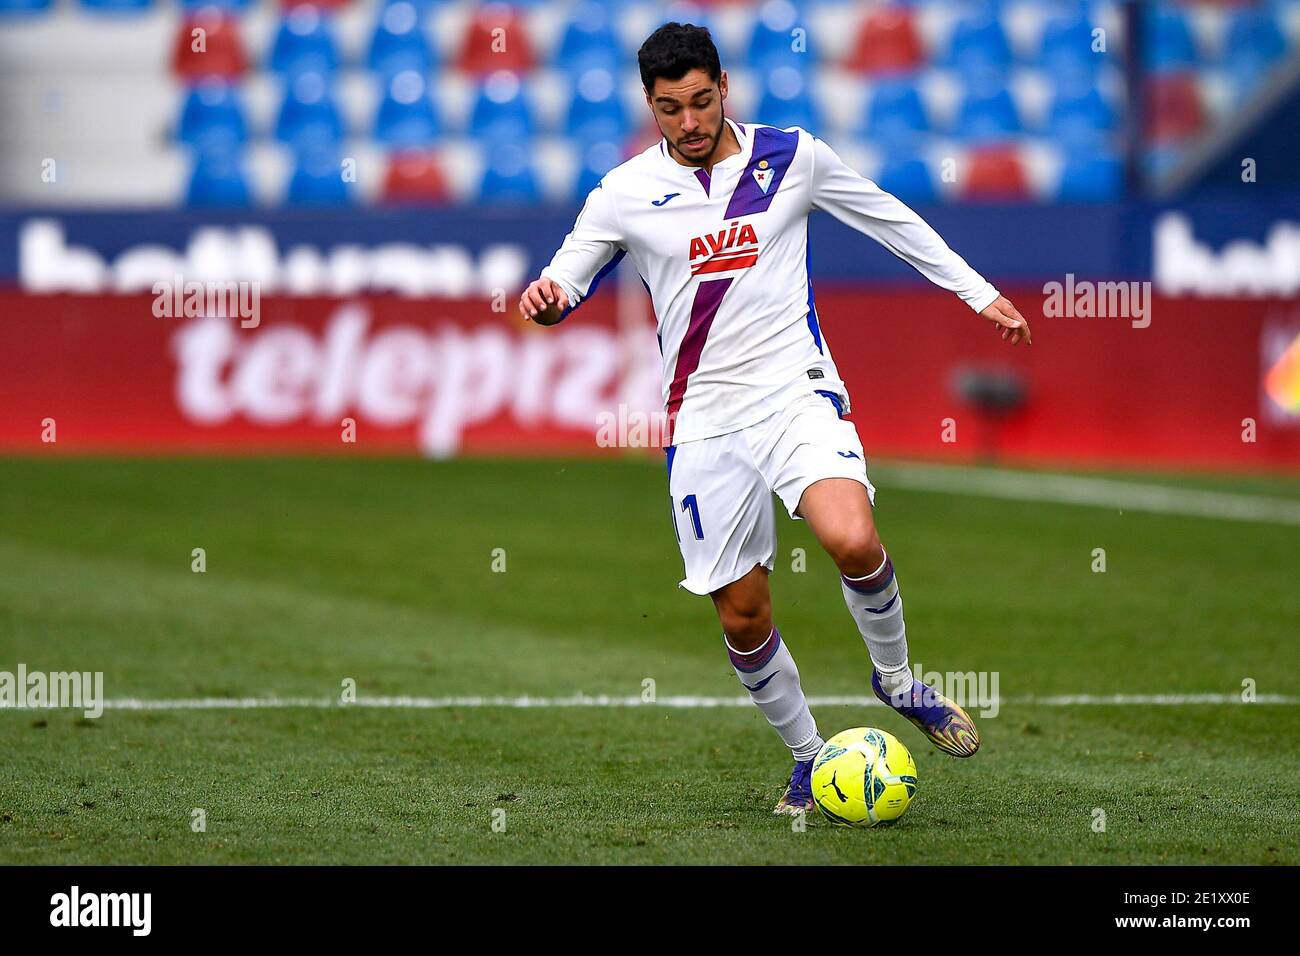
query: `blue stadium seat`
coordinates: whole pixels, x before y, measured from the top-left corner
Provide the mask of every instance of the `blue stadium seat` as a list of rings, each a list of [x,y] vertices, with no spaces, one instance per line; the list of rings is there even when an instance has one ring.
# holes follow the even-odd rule
[[[109,13],[139,13],[150,9],[153,5],[153,0],[80,0],[80,5],[84,8],[91,11]]]
[[[1086,5],[1077,5],[1072,9],[1058,11],[1050,15],[1045,25],[1039,41],[1038,58],[1039,65],[1049,72],[1057,69],[1082,66],[1091,70],[1100,62],[1102,54],[1092,52],[1094,22],[1089,19]]]
[[[961,71],[977,67],[993,67],[1004,69],[1010,66],[1013,58],[1009,43],[995,8],[986,4],[974,12],[960,18],[954,26],[949,45],[947,63]]]
[[[972,143],[986,143],[1007,139],[1020,133],[1022,128],[1016,104],[1009,91],[1003,87],[984,91],[969,89],[962,103],[954,132],[961,138]]]
[[[11,16],[15,17],[27,14],[41,14],[49,11],[52,6],[52,0],[0,0],[0,17]]]
[[[433,66],[435,59],[426,34],[420,6],[412,0],[390,0],[381,11],[372,38],[367,61],[369,68],[382,76],[389,76],[408,69],[427,73]]]
[[[310,72],[301,74],[288,81],[276,124],[275,135],[281,141],[300,148],[311,145],[338,143],[343,134],[342,122],[328,77],[320,73]]]
[[[299,154],[295,168],[289,183],[285,199],[286,205],[301,207],[334,207],[350,205],[351,198],[337,151],[327,148],[307,149]]]
[[[1118,159],[1108,154],[1096,154],[1084,156],[1071,156],[1063,166],[1056,197],[1059,201],[1072,202],[1099,202],[1119,200],[1123,189],[1123,167]]]
[[[576,76],[596,67],[616,73],[624,63],[618,36],[612,24],[612,12],[609,4],[587,0],[574,7],[554,59],[554,66]]]
[[[304,5],[293,8],[283,20],[277,33],[269,60],[271,68],[282,75],[291,75],[304,72],[329,73],[337,69],[338,59],[327,16],[315,7]]]
[[[597,141],[621,141],[628,135],[629,125],[615,74],[602,68],[595,68],[587,71],[576,79],[565,126],[565,133],[581,145]]]
[[[882,189],[908,202],[931,202],[937,199],[937,192],[933,178],[927,165],[919,158],[906,156],[888,157],[878,172],[875,180]]]
[[[816,64],[816,56],[810,41],[810,32],[805,22],[800,20],[800,8],[788,0],[767,0],[759,6],[746,57],[747,65],[765,74],[778,67],[789,66],[801,69],[810,68]],[[801,29],[803,34],[795,34],[795,29]],[[801,49],[795,49],[796,42]]]
[[[1188,20],[1182,11],[1170,6],[1152,4],[1147,7],[1145,26],[1146,33],[1145,46],[1146,63],[1151,69],[1164,71],[1191,68],[1197,64],[1198,54]]]
[[[904,80],[886,80],[876,83],[871,93],[860,132],[864,138],[890,146],[899,145],[914,146],[920,135],[930,130],[930,123],[918,89],[914,83]]]
[[[250,195],[241,157],[237,151],[229,149],[211,149],[197,153],[187,192],[187,203],[192,206],[211,207],[241,207],[249,205]]]
[[[1239,100],[1250,94],[1260,84],[1273,68],[1287,53],[1287,41],[1272,10],[1260,8],[1234,11],[1230,16],[1223,55],[1224,64],[1235,92]]]
[[[478,198],[481,203],[490,205],[531,204],[539,201],[540,195],[536,176],[530,158],[531,152],[528,145],[517,142],[507,144],[503,143],[489,148],[485,169],[480,185]]]
[[[757,122],[783,128],[799,126],[815,134],[820,128],[820,118],[809,91],[809,77],[804,71],[788,66],[775,68],[766,78],[756,117]]]
[[[489,76],[479,88],[469,121],[469,134],[480,140],[490,142],[508,142],[530,139],[535,134],[535,123],[522,83],[515,74],[500,72]]]
[[[439,136],[440,126],[430,95],[426,74],[413,68],[396,73],[386,80],[383,95],[376,116],[373,133],[375,140],[387,146],[406,147],[429,145]]]
[[[180,7],[187,12],[192,12],[204,8],[215,8],[219,10],[245,12],[254,5],[254,0],[181,0]]]
[[[200,83],[188,91],[182,111],[177,134],[179,141],[196,148],[235,147],[247,140],[247,128],[238,91],[234,85],[219,81],[207,81]]]
[[[608,171],[622,162],[623,153],[619,143],[611,141],[592,142],[582,151],[580,168],[575,185],[573,199],[579,203],[594,188]]]
[[[1110,131],[1115,123],[1115,115],[1097,88],[1091,85],[1081,88],[1072,86],[1058,87],[1049,110],[1047,122],[1047,132],[1060,143],[1080,144],[1089,142]]]

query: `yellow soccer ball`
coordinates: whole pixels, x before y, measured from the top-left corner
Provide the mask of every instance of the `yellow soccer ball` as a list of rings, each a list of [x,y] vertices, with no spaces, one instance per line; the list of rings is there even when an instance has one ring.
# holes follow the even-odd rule
[[[835,825],[867,828],[892,824],[900,818],[909,806],[917,787],[917,773],[914,759],[906,747],[890,733],[874,728],[856,728],[844,731],[827,740],[814,759],[811,783],[813,798],[824,816]]]

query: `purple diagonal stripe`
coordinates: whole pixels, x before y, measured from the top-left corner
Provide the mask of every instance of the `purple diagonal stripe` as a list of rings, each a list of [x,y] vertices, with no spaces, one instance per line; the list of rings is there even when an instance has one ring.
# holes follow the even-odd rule
[[[669,425],[669,443],[675,417],[683,401],[688,379],[698,366],[710,328],[724,295],[732,281],[732,276],[723,279],[703,281],[698,286],[692,305],[688,327],[679,347],[673,380],[670,386],[666,409]]]
[[[769,127],[755,128],[753,136],[754,144],[751,159],[733,193],[724,216],[728,220],[741,216],[763,212],[768,209],[779,188],[785,173],[793,159],[798,145],[798,133],[784,131]],[[753,175],[764,159],[773,171],[773,176],[766,194],[761,190]]]
[[[710,193],[711,179],[709,173],[703,169],[699,169],[694,173],[703,187],[707,197]]]

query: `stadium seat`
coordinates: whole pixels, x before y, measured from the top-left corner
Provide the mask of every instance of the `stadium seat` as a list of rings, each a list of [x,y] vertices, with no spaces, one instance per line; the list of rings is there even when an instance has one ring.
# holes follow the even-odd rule
[[[1080,88],[1071,84],[1063,88],[1059,86],[1053,98],[1047,121],[1047,133],[1059,142],[1082,143],[1093,141],[1113,128],[1115,121],[1114,113],[1095,86],[1090,85]]]
[[[747,65],[761,73],[767,73],[776,68],[786,66],[802,69],[809,68],[816,63],[816,52],[812,49],[809,31],[805,22],[801,21],[799,8],[789,0],[765,0],[757,9],[746,58]],[[796,29],[802,29],[802,34],[795,34]]]
[[[573,200],[580,202],[595,187],[607,172],[623,161],[624,154],[618,143],[610,141],[602,141],[589,144],[582,152],[581,162],[573,193]]]
[[[623,57],[618,36],[613,27],[611,5],[586,0],[573,8],[553,62],[554,66],[575,76],[597,67],[615,73],[623,66]]]
[[[215,8],[222,11],[245,12],[254,6],[254,0],[181,0],[180,7],[189,13],[204,8]]]
[[[434,153],[426,151],[400,151],[390,157],[381,193],[382,202],[396,204],[427,205],[443,204],[449,201],[450,193],[438,159]]]
[[[947,63],[960,71],[978,67],[993,67],[1004,70],[1010,66],[1012,58],[1009,42],[993,6],[987,4],[972,13],[962,17],[955,24],[949,45]]]
[[[299,148],[337,143],[342,137],[342,122],[329,79],[321,73],[308,72],[294,77],[287,84],[275,129],[276,139]]]
[[[456,61],[459,69],[472,74],[481,75],[503,70],[526,72],[534,69],[535,60],[526,24],[515,7],[501,3],[491,3],[476,8]]]
[[[338,58],[327,16],[314,6],[303,4],[294,7],[284,18],[276,35],[269,59],[271,70],[286,76],[307,72],[329,74],[338,67]]]
[[[931,129],[924,104],[915,83],[904,80],[887,80],[876,83],[871,92],[860,131],[862,138],[889,145],[914,145],[919,136]]]
[[[499,144],[488,149],[488,156],[478,194],[479,202],[489,205],[503,205],[536,203],[540,198],[538,183],[531,162],[529,149],[521,143]]]
[[[861,22],[853,50],[845,64],[848,68],[873,75],[906,73],[917,69],[925,63],[925,52],[910,10],[901,4],[872,9]]]
[[[1017,149],[1008,146],[973,149],[968,158],[968,165],[961,194],[964,199],[980,201],[985,200],[1022,200],[1028,198],[1030,193],[1026,174]]]
[[[1168,73],[1149,76],[1146,82],[1146,137],[1152,144],[1167,145],[1184,141],[1197,135],[1205,126],[1205,114],[1195,73]]]
[[[0,17],[40,14],[48,12],[52,6],[52,0],[0,0]]]
[[[440,127],[430,94],[426,74],[414,69],[407,69],[388,77],[384,84],[384,93],[376,114],[373,135],[377,142],[392,147],[412,147],[432,144],[439,134]]]
[[[604,140],[621,141],[627,136],[629,128],[615,74],[603,68],[596,68],[587,71],[577,78],[565,125],[565,134],[577,141],[578,145]]]
[[[1123,187],[1123,165],[1116,157],[1106,154],[1096,154],[1088,156],[1071,156],[1063,165],[1056,195],[1057,200],[1067,202],[1102,202],[1118,200],[1121,196]]]
[[[1094,24],[1087,15],[1087,7],[1081,5],[1070,11],[1059,11],[1049,16],[1039,40],[1038,63],[1044,69],[1053,73],[1061,68],[1082,67],[1092,70],[1100,59],[1100,55],[1092,50]]]
[[[1145,57],[1148,67],[1157,71],[1181,70],[1193,67],[1197,64],[1198,54],[1191,30],[1184,12],[1170,5],[1152,3],[1145,8]]]
[[[190,89],[186,97],[178,127],[177,138],[187,145],[198,148],[226,147],[232,148],[244,143],[247,138],[247,127],[238,91],[234,85],[218,80],[205,80]]]
[[[902,156],[887,158],[876,175],[875,181],[883,189],[908,202],[934,202],[938,197],[935,184],[928,166],[919,158]]]
[[[243,207],[249,204],[250,195],[241,157],[237,151],[228,149],[201,150],[196,156],[187,192],[187,203],[192,206],[205,207]]]
[[[798,126],[815,133],[821,128],[818,113],[810,94],[808,76],[804,71],[791,67],[778,67],[768,75],[764,84],[764,90],[758,106],[756,118],[758,122],[784,129],[793,126]]]
[[[470,135],[480,140],[509,142],[529,139],[535,134],[535,125],[522,82],[518,76],[508,71],[500,71],[489,76],[480,86],[471,114],[469,126]]]
[[[1230,14],[1223,54],[1223,62],[1231,82],[1235,96],[1239,100],[1249,95],[1266,78],[1273,68],[1287,54],[1287,42],[1276,17],[1271,10],[1262,8],[1236,10]]]
[[[231,15],[212,8],[198,10],[184,19],[173,45],[172,71],[177,77],[191,81],[215,77],[234,79],[244,75],[247,65],[236,21]],[[197,30],[202,30],[203,44],[197,44],[195,38]]]
[[[985,92],[970,90],[962,101],[955,131],[960,138],[972,143],[986,143],[999,141],[1018,134],[1021,130],[1021,123],[1015,101],[1007,89],[999,87]]]
[[[80,0],[80,5],[87,10],[99,13],[118,13],[127,14],[144,12],[152,8],[154,0]]]
[[[410,0],[390,0],[381,11],[372,36],[367,62],[370,69],[382,76],[390,76],[406,70],[428,72],[434,66],[434,55],[425,32],[419,4]]]
[[[288,206],[307,207],[334,207],[348,205],[351,200],[338,152],[328,148],[313,148],[300,153],[288,186],[285,202]]]

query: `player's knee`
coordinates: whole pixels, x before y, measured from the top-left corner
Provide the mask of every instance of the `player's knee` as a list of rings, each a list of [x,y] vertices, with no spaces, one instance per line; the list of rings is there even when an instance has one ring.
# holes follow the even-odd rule
[[[724,633],[729,644],[737,651],[748,652],[761,646],[771,633],[772,627],[770,603],[755,603],[754,604],[734,605],[720,610],[719,614]]]
[[[853,577],[859,577],[874,572],[884,560],[884,551],[878,532],[872,523],[839,529],[833,541],[828,542],[828,551],[841,572]]]

